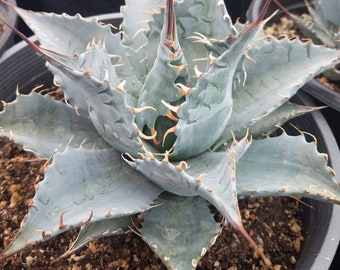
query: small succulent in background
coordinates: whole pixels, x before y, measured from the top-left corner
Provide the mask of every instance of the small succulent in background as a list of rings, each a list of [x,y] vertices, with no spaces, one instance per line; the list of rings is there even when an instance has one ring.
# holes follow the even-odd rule
[[[270,265],[270,260],[249,235],[243,227],[238,206],[238,196],[280,196],[297,195],[334,203],[340,203],[340,189],[333,170],[327,166],[327,156],[317,152],[315,144],[306,142],[304,136],[290,136],[285,133],[276,137],[268,136],[275,128],[295,116],[315,109],[290,103],[289,99],[307,81],[340,61],[336,50],[294,40],[266,38],[261,31],[262,20],[270,1],[266,1],[265,7],[256,21],[248,25],[237,23],[233,25],[223,2],[218,0],[185,0],[174,2],[170,0],[153,0],[137,1],[127,0],[122,10],[123,20],[120,33],[112,34],[110,26],[101,24],[96,20],[73,16],[31,12],[13,7],[37,35],[41,46],[37,46],[21,35],[35,51],[47,60],[47,66],[54,75],[54,83],[63,87],[66,103],[33,92],[28,95],[20,95],[0,113],[0,131],[42,157],[52,158],[44,179],[39,185],[29,211],[15,240],[7,247],[2,256],[9,256],[31,244],[48,239],[77,226],[81,226],[80,234],[70,252],[94,238],[112,234],[124,233],[132,227],[132,216],[142,214],[141,235],[169,269],[193,269],[219,233],[220,225],[216,223],[205,201],[210,202],[234,228],[241,232],[262,258],[265,264]]]
[[[311,0],[310,2],[306,0],[305,1],[309,14],[305,14],[302,16],[295,15],[288,11],[281,5],[279,0],[274,0],[294,21],[305,38],[309,38],[316,44],[323,45],[321,44],[340,50],[340,0]],[[340,81],[340,66],[338,65],[333,67],[329,70],[324,73],[330,80],[336,81]]]

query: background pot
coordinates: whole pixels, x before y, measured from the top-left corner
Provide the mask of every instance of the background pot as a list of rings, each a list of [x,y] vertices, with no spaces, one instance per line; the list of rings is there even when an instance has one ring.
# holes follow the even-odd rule
[[[14,34],[11,29],[5,26],[4,31],[0,33],[0,57],[4,52],[4,51],[12,45],[13,45],[14,41],[13,39],[14,35]],[[0,2],[0,17],[4,19],[4,20],[12,25],[16,25],[17,21],[17,16],[15,12],[9,7],[2,2]],[[10,3],[16,5],[16,1],[14,0],[8,0],[6,1]]]
[[[308,82],[304,88],[302,89],[323,103],[333,108],[338,111],[340,111],[340,93],[336,92],[329,88],[324,85],[315,79]],[[280,0],[280,3],[284,6],[290,11],[297,14],[304,12],[307,12],[306,6],[303,0]],[[265,2],[264,0],[253,0],[250,5],[248,10],[246,16],[249,21],[254,21],[257,17]],[[268,10],[268,16],[278,9],[278,7],[273,1]]]
[[[297,269],[302,270],[318,270],[328,268],[339,241],[340,208],[333,205],[310,200],[305,201],[315,209],[306,208],[304,217],[306,233],[305,240],[300,258],[298,258]],[[19,85],[19,91],[22,93],[28,93],[33,88],[38,85],[43,84],[47,87],[52,84],[52,75],[46,68],[44,64],[44,60],[40,59],[24,42],[20,42],[9,50],[3,56],[0,60],[0,70],[5,71],[0,73],[0,85],[2,85],[0,95],[0,99],[8,101],[15,99],[16,86]],[[295,119],[294,124],[303,130],[313,133],[318,139],[318,146],[320,151],[329,153],[330,163],[336,171],[340,171],[340,158],[338,148],[331,131],[326,121],[320,112],[315,112]],[[120,14],[109,14],[104,16],[99,16],[99,20],[116,24]],[[312,101],[304,95],[299,95],[294,98],[299,102],[311,105]],[[35,36],[30,39],[36,41]],[[293,128],[290,132],[294,132]]]
[[[338,124],[340,117],[340,94],[332,90],[321,83],[317,79],[313,79],[302,87],[302,90],[311,95],[315,99],[309,98],[316,106],[326,105],[330,106],[329,108],[322,110],[322,112],[330,126],[337,141],[338,145],[340,145],[340,128]],[[330,257],[334,256],[333,262],[330,266],[330,262],[326,260],[324,264],[314,263],[313,269],[328,269],[333,270],[340,269],[340,244],[335,255],[333,247],[328,247],[327,240],[325,238],[324,243],[325,247],[321,247],[323,251],[319,252],[327,255],[327,251],[329,256]],[[250,5],[246,15],[248,21],[254,21],[257,17],[265,2],[264,0],[253,0]],[[279,0],[289,11],[296,11],[297,13],[306,12],[306,7],[303,0]],[[268,16],[278,9],[278,6],[272,2],[268,11]],[[339,240],[340,230],[338,229],[334,231],[334,234]],[[320,224],[320,229],[322,227],[327,225]],[[335,147],[334,151],[339,151],[339,149]],[[333,206],[337,209],[340,206]],[[337,210],[339,215],[340,210]],[[340,161],[336,161],[337,164]],[[333,246],[333,243],[330,244]]]

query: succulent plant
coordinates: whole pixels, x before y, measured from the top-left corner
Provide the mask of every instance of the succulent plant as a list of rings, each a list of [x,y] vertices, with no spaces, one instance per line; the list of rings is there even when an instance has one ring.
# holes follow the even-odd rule
[[[297,25],[301,31],[305,38],[309,38],[316,44],[322,44],[340,50],[340,0],[311,0],[310,2],[306,0],[305,1],[309,14],[308,15],[300,16],[294,14],[290,12],[283,7],[278,0],[274,0],[294,21]],[[333,67],[324,74],[329,78],[334,81],[340,81],[340,65]]]
[[[210,202],[234,228],[241,232],[269,266],[270,260],[251,238],[243,227],[238,206],[238,196],[281,196],[298,195],[333,203],[340,203],[340,189],[333,170],[327,166],[327,155],[318,153],[315,143],[307,143],[301,130],[301,136],[291,136],[285,133],[275,138],[267,135],[292,117],[315,109],[288,102],[290,97],[307,81],[339,61],[339,51],[296,40],[266,38],[262,32],[263,18],[270,1],[265,6],[258,19],[250,24],[232,23],[223,1],[217,0],[165,0],[150,0],[138,1],[126,0],[126,5],[122,8],[123,20],[119,33],[113,34],[109,25],[103,25],[95,19],[84,19],[80,15],[72,16],[32,12],[13,7],[39,37],[40,47],[19,33],[37,53],[47,60],[47,67],[54,75],[54,82],[63,88],[66,102],[57,101],[34,92],[27,95],[18,95],[16,100],[6,105],[0,116],[1,133],[13,139],[38,155],[52,160],[46,171],[44,180],[39,185],[26,217],[16,238],[2,253],[3,257],[9,256],[31,244],[48,239],[77,226],[81,226],[80,234],[70,252],[93,238],[127,232],[132,226],[132,215],[143,215],[140,234],[169,269],[193,269],[219,233],[221,227],[213,218],[205,201]]]

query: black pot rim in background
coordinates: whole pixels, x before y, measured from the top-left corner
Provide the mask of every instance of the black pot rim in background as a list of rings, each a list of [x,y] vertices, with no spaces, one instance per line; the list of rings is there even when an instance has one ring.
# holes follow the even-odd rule
[[[303,90],[315,98],[319,100],[323,103],[329,106],[338,111],[340,111],[340,93],[337,92],[331,89],[320,82],[317,79],[313,78],[302,87]],[[253,0],[248,8],[246,16],[248,21],[254,21],[257,17],[265,2],[265,0]],[[302,10],[302,9],[306,10],[305,4],[303,0],[281,0],[280,2],[289,10]],[[272,14],[278,7],[274,2],[269,9],[268,14]]]
[[[317,255],[317,259],[311,261],[310,268],[303,268],[310,270],[329,269],[333,260],[335,261],[336,257],[337,247],[339,246],[340,236],[339,223],[340,225],[340,206],[334,205],[332,220],[329,225],[320,223],[321,227],[312,233],[318,233],[319,230],[324,230],[323,226],[328,226],[329,231],[322,243],[322,246],[319,252],[311,251]],[[309,99],[308,105],[316,105],[311,97],[312,97],[319,101],[317,105],[321,102],[331,107],[336,110],[335,113],[340,112],[340,94],[325,86],[316,79],[312,79],[303,86],[304,96]],[[248,21],[254,21],[257,17],[265,2],[264,0],[253,0],[248,8],[246,16]],[[296,10],[307,9],[303,0],[281,0],[281,3],[289,10]],[[335,170],[339,172],[340,161],[338,158],[332,161],[332,165]],[[269,8],[268,15],[271,15],[274,11],[279,9],[275,3],[272,3]],[[335,145],[327,150],[332,151],[335,155],[337,157],[339,156],[339,147]],[[326,139],[328,143],[335,139],[333,136]],[[307,246],[303,247],[308,250],[312,249],[312,247]],[[310,258],[302,258],[302,261],[310,260]],[[323,124],[320,128],[326,128]],[[317,114],[313,113],[314,117]],[[329,129],[328,124],[327,129]]]
[[[319,270],[328,268],[331,262],[339,241],[340,207],[330,204],[312,200],[307,200],[307,203],[311,205],[315,209],[306,208],[307,215],[305,216],[308,231],[305,237],[305,243],[302,248],[302,254],[298,261],[296,269],[303,270]],[[46,87],[50,86],[52,81],[52,76],[45,66],[45,61],[38,57],[25,42],[20,42],[7,51],[0,60],[0,100],[10,101],[14,99],[17,84],[21,93],[26,93],[32,89],[37,85],[45,83]],[[327,123],[320,112],[314,112],[311,114],[305,115],[294,123],[302,130],[309,131],[318,137],[320,151],[329,153],[330,163],[336,171],[340,171],[340,156],[337,144]],[[112,23],[112,20],[116,20],[121,18],[121,14],[115,13],[98,16],[98,20]],[[308,96],[302,94],[295,97],[299,101],[311,106]],[[38,40],[34,35],[30,40],[35,41]],[[312,128],[312,130],[307,130],[307,127]]]
[[[4,30],[0,35],[0,57],[4,52],[4,51],[12,45],[13,45],[14,41],[14,34],[12,30],[8,27],[4,25]],[[18,17],[15,11],[4,3],[0,2],[0,17],[2,18],[11,25],[14,26],[17,24]],[[14,0],[7,0],[10,4],[15,5],[16,5],[16,1]]]

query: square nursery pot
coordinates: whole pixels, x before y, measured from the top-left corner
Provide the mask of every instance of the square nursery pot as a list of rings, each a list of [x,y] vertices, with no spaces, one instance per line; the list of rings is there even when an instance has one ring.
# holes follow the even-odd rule
[[[4,52],[4,51],[10,47],[14,42],[14,35],[13,31],[9,28],[5,26],[4,27],[2,33],[0,30],[0,57]],[[16,25],[18,16],[17,15],[15,11],[2,2],[0,2],[0,17],[12,25]],[[7,2],[12,3],[10,4],[16,5],[16,1],[14,0],[8,0]]]
[[[303,270],[313,270],[328,269],[331,263],[339,242],[340,234],[339,228],[340,220],[340,207],[330,204],[312,200],[306,200],[307,204],[311,205],[314,209],[306,208],[304,217],[305,223],[305,240],[301,252],[296,265],[296,269]],[[0,94],[0,100],[11,101],[15,99],[17,86],[18,84],[20,93],[28,93],[37,85],[43,84],[47,87],[52,85],[52,74],[45,68],[45,61],[38,57],[24,42],[20,42],[5,53],[0,60],[0,83],[1,87]],[[337,171],[340,171],[340,156],[337,145],[329,126],[320,112],[313,112],[313,113],[297,118],[293,120],[294,124],[304,131],[309,132],[315,135],[318,141],[319,151],[328,153],[330,165]],[[107,23],[118,24],[120,20],[120,14],[115,13],[97,17],[102,21]],[[311,100],[303,93],[294,97],[295,101],[307,105],[313,105]],[[289,127],[287,125],[287,132],[297,132],[293,129],[288,131]],[[35,41],[38,40],[33,36],[30,40]]]

